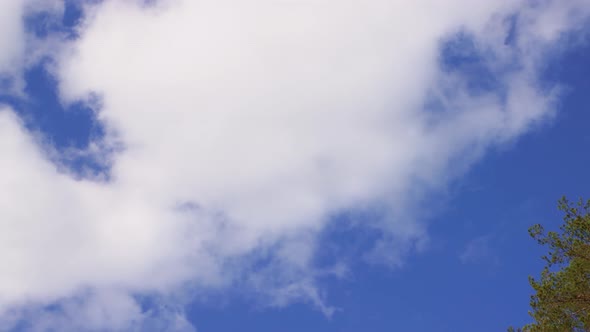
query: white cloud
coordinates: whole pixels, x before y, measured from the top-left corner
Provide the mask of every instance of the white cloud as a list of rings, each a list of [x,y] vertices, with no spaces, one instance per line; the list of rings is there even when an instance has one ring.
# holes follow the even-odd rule
[[[3,32],[0,36],[0,45],[2,45],[3,51],[0,60],[0,68],[3,72],[7,71],[10,67],[21,55],[23,47],[23,28],[19,21],[22,17],[22,5],[20,0],[12,0],[10,1],[3,1],[1,10],[2,16],[1,23]]]
[[[372,260],[398,266],[411,248],[420,245],[427,235],[411,209],[423,194],[445,185],[489,146],[511,140],[551,113],[555,96],[537,88],[537,74],[545,52],[559,41],[560,33],[579,27],[589,8],[582,0],[559,6],[557,1],[531,7],[520,1],[420,1],[416,2],[337,0],[161,1],[152,5],[130,0],[101,2],[87,7],[78,40],[51,45],[63,102],[101,98],[96,118],[107,128],[107,137],[95,145],[121,144],[125,149],[110,156],[109,180],[77,178],[50,162],[42,145],[32,139],[9,109],[0,112],[0,151],[3,161],[0,177],[0,258],[5,272],[0,275],[0,310],[9,315],[28,305],[43,305],[65,300],[64,314],[42,317],[33,328],[41,330],[69,321],[67,300],[91,289],[81,310],[101,324],[83,326],[88,329],[128,330],[143,314],[131,295],[145,293],[168,295],[189,282],[195,288],[222,287],[237,282],[274,292],[277,306],[302,297],[329,315],[334,310],[326,305],[313,279],[325,272],[312,264],[315,253],[322,248],[315,238],[335,214],[350,210],[376,210],[381,217],[359,223],[382,231],[383,238],[369,255]],[[495,91],[474,94],[468,90],[466,74],[443,71],[439,64],[441,43],[461,30],[470,33],[485,65],[497,76],[505,96]],[[0,59],[0,71],[9,72],[7,63],[22,57],[23,27],[13,22],[0,39],[13,50]],[[506,16],[520,13],[515,44],[504,43],[510,29]],[[252,268],[260,255],[269,258],[271,265],[261,269]],[[442,107],[426,111],[426,100],[434,98]],[[15,5],[12,17],[22,17],[24,7]],[[114,305],[125,310],[108,311]],[[84,327],[70,321],[75,330]]]

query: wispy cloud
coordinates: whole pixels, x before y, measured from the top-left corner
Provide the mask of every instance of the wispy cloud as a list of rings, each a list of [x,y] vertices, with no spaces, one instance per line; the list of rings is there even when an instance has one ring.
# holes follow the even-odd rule
[[[471,240],[466,244],[464,249],[459,256],[462,263],[467,264],[484,264],[496,266],[500,263],[498,255],[497,255],[493,246],[493,235],[484,235],[475,238]]]

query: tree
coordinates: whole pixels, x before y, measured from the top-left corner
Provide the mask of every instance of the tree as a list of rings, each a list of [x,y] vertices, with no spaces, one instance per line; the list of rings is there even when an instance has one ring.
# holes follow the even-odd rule
[[[544,228],[539,224],[532,226],[529,230],[530,235],[541,245],[547,247],[548,254],[542,257],[546,264],[538,280],[532,277],[528,279],[535,292],[530,301],[531,309],[530,314],[534,322],[524,327],[522,331],[538,332],[565,331],[590,331],[590,200],[585,202],[581,200],[574,205],[564,197],[559,202],[558,207],[564,214],[564,223],[560,228],[559,232],[545,232]]]

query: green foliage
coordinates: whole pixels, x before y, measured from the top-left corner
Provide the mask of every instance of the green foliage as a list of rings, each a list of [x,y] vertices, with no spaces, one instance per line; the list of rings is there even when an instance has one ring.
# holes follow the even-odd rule
[[[541,225],[534,225],[529,230],[530,235],[540,244],[548,249],[548,254],[542,257],[546,263],[539,280],[529,277],[530,283],[536,293],[531,296],[531,309],[530,314],[534,322],[524,327],[522,331],[538,332],[567,331],[590,331],[590,200],[585,202],[581,200],[576,204],[572,204],[564,197],[559,202],[559,208],[564,214],[564,223],[560,228],[559,232],[546,232]]]

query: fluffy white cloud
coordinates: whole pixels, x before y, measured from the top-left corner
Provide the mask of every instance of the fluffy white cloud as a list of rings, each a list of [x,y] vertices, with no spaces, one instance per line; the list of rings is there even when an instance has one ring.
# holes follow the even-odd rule
[[[425,239],[424,227],[413,219],[411,206],[424,193],[444,185],[484,151],[486,147],[512,139],[551,113],[554,95],[538,89],[536,76],[547,51],[560,42],[560,34],[578,27],[590,10],[584,1],[529,3],[518,1],[424,1],[347,0],[157,1],[106,1],[87,5],[78,40],[52,44],[61,97],[65,103],[83,100],[96,104],[96,118],[106,127],[106,137],[93,146],[123,148],[110,155],[98,155],[108,166],[108,178],[80,178],[47,159],[47,149],[26,132],[10,110],[0,111],[0,152],[2,156],[0,207],[0,310],[6,315],[27,315],[25,308],[65,300],[60,316],[45,314],[31,327],[32,331],[54,328],[80,330],[79,317],[89,317],[86,329],[128,330],[147,318],[129,295],[147,293],[169,295],[188,283],[196,287],[221,287],[241,280],[264,293],[272,292],[277,306],[301,297],[329,315],[333,310],[324,303],[313,279],[325,273],[342,274],[342,267],[321,269],[312,264],[315,252],[322,247],[315,239],[336,214],[346,211],[379,211],[377,220],[362,220],[358,224],[381,230],[383,237],[368,258],[397,266],[409,249]],[[475,92],[468,87],[469,74],[444,70],[440,63],[442,42],[460,32],[470,37],[482,61],[498,82],[499,88]],[[2,2],[13,22],[0,20],[10,28],[0,32],[0,45],[10,46],[0,57],[0,72],[11,72],[11,62],[23,58],[23,1]],[[264,256],[272,263],[261,269],[253,269],[257,257]],[[82,300],[81,315],[69,312]],[[519,14],[514,27],[508,18]]]

